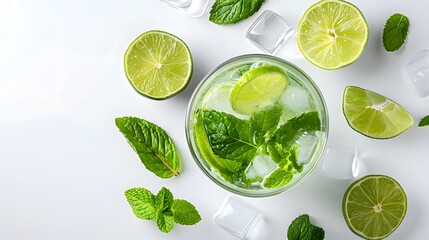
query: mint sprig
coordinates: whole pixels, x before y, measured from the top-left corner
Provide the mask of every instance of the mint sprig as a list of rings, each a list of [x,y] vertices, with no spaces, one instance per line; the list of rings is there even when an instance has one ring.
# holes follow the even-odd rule
[[[233,24],[245,19],[251,16],[260,9],[265,0],[216,0],[211,9],[210,14],[209,20],[214,23],[219,24]]]
[[[179,174],[180,163],[177,150],[172,140],[164,130],[158,126],[146,120],[133,117],[123,117],[115,119],[116,125],[133,149],[138,155],[140,159],[147,169],[162,178],[170,178],[173,176],[178,176]]]
[[[390,52],[395,51],[401,48],[404,43],[408,33],[409,27],[409,20],[407,16],[397,13],[390,17],[387,21],[383,30],[383,44],[385,49]]]
[[[420,120],[420,121],[418,125],[419,127],[428,126],[429,126],[429,115],[424,117]]]
[[[316,111],[307,112],[291,119],[279,126],[280,119],[283,113],[283,107],[280,105],[274,105],[262,111],[253,114],[249,120],[240,119],[230,114],[213,110],[206,110],[198,111],[198,123],[198,127],[205,131],[210,149],[203,150],[206,151],[212,151],[215,157],[207,160],[213,168],[215,168],[226,181],[233,183],[240,180],[245,184],[250,185],[255,182],[262,182],[262,178],[249,179],[245,176],[244,172],[246,168],[253,160],[256,154],[268,154],[274,162],[278,163],[278,168],[268,176],[263,183],[264,187],[271,188],[277,188],[286,185],[292,178],[295,173],[303,171],[303,167],[298,164],[297,159],[299,147],[295,146],[295,140],[301,133],[301,131],[313,132],[321,129],[320,119]]]
[[[325,235],[325,233],[323,229],[317,226],[311,224],[309,215],[307,214],[303,214],[295,219],[293,221],[288,228],[287,232],[287,236],[288,240],[323,240]]]
[[[148,190],[144,188],[133,188],[125,191],[125,195],[136,217],[145,220],[155,220],[158,227],[162,232],[167,233],[171,231],[175,223],[183,225],[193,225],[199,222],[201,218],[195,206],[185,200],[178,199],[174,199],[173,194],[168,189],[163,187],[155,196]]]

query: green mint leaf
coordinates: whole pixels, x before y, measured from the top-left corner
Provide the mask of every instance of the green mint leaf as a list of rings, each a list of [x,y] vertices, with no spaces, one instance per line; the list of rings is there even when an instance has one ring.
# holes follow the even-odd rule
[[[325,231],[321,228],[313,225],[312,238],[310,239],[315,240],[323,240],[325,236]]]
[[[312,234],[312,226],[310,222],[309,215],[305,214],[304,214],[293,220],[293,221],[288,228],[287,233],[288,240],[311,240]]]
[[[241,171],[243,167],[243,163],[221,158],[213,153],[213,151],[209,143],[207,135],[204,127],[202,114],[202,110],[197,110],[195,115],[196,123],[194,124],[196,137],[201,152],[204,156],[205,160],[209,163],[211,167],[215,170],[227,181],[233,184],[240,178],[236,172]]]
[[[283,111],[283,107],[280,105],[277,105],[262,111],[256,113],[252,115],[249,121],[250,123],[250,130],[253,134],[255,143],[260,146],[265,142],[267,134],[272,131],[276,129],[282,115]]]
[[[309,215],[305,214],[303,214],[295,219],[290,225],[288,228],[287,233],[288,240],[323,240],[325,234],[323,229],[319,227],[312,225],[310,221]]]
[[[429,115],[421,119],[418,125],[420,127],[425,126],[429,126]]]
[[[292,169],[279,168],[274,171],[268,176],[265,179],[263,186],[267,188],[277,188],[285,185],[290,182],[290,181],[293,177],[293,176],[296,171],[295,171],[292,166]]]
[[[159,229],[160,230],[165,233],[167,233],[171,231],[173,229],[174,225],[174,221],[173,212],[169,209],[168,209],[164,211],[159,215],[156,221]]]
[[[195,206],[185,200],[178,199],[174,199],[172,194],[169,189],[163,187],[155,196],[148,190],[144,188],[133,188],[125,191],[125,195],[136,216],[144,220],[156,220],[157,226],[162,232],[167,233],[174,227],[174,222],[184,225],[193,225],[197,223],[201,220],[201,217],[195,207]]]
[[[202,113],[203,121],[208,140],[214,154],[220,157],[241,162],[248,162],[252,160],[256,153],[258,146],[253,141],[252,135],[251,135],[248,121],[237,118],[234,116],[223,112],[219,112],[212,110],[204,110]]]
[[[395,51],[401,48],[404,43],[408,33],[409,27],[409,20],[406,16],[399,13],[396,13],[387,20],[383,30],[383,44],[385,49],[390,52]]]
[[[149,190],[142,188],[134,188],[125,191],[125,195],[128,202],[132,208],[133,212],[134,212],[135,216],[144,220],[152,220],[156,219],[157,214],[155,202],[155,197]]]
[[[210,14],[209,20],[214,23],[219,24],[233,24],[238,22],[251,16],[260,9],[265,0],[216,0],[211,9]]]
[[[201,217],[196,209],[194,205],[185,200],[179,199],[175,199],[173,203],[172,208],[174,219],[175,222],[179,224],[186,225],[193,225],[197,223],[201,220]]]
[[[274,161],[279,164],[280,167],[282,167],[289,163],[291,163],[295,170],[299,171],[297,172],[302,172],[303,168],[303,167],[298,164],[297,159],[298,161],[299,146],[294,145],[288,149],[284,148],[281,144],[274,142],[270,142],[267,146],[267,151],[273,161]]]
[[[319,131],[321,126],[320,120],[317,111],[310,111],[312,112],[307,112],[300,115],[289,120],[284,124],[278,128],[269,141],[269,144],[275,143],[279,143],[286,149],[290,148],[292,144],[298,135],[302,132],[306,131],[310,132]]]
[[[155,198],[155,201],[157,210],[162,212],[163,211],[171,207],[173,203],[173,194],[167,188],[163,187],[157,194]]]
[[[124,136],[130,145],[138,155],[145,167],[150,171],[162,178],[168,178],[179,175],[180,162],[176,148],[172,140],[163,129],[158,126],[143,119],[132,117],[123,117],[121,118],[116,118],[115,121],[116,125]]]

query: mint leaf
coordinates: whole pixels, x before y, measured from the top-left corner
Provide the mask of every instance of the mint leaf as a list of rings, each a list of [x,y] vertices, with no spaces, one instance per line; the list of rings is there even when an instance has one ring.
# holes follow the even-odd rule
[[[201,220],[201,217],[196,209],[192,204],[185,200],[177,199],[175,199],[172,206],[174,221],[179,224],[186,225],[193,225],[197,223]]]
[[[288,240],[323,240],[325,234],[323,229],[319,227],[312,225],[310,221],[309,215],[305,214],[304,214],[293,220],[293,221],[288,228],[287,233]]]
[[[274,171],[268,176],[265,179],[263,186],[267,188],[277,188],[285,185],[290,182],[290,181],[293,177],[293,176],[296,171],[291,169],[290,170],[282,168],[279,168]]]
[[[282,148],[280,144],[276,144],[273,149],[272,144],[268,146],[268,152],[273,160],[277,162],[279,167],[273,172],[267,176],[264,182],[264,187],[269,188],[277,188],[285,185],[289,183],[292,179],[294,174],[298,171],[302,171],[302,166],[297,166],[297,159],[298,151],[299,147],[294,146],[287,150]]]
[[[276,105],[272,107],[262,111],[256,113],[252,115],[249,121],[250,123],[250,130],[253,134],[254,140],[256,144],[260,146],[265,142],[265,138],[269,132],[273,131],[276,129],[283,111],[283,107],[280,105]]]
[[[193,225],[197,223],[202,219],[195,207],[190,203],[185,200],[178,199],[174,199],[173,194],[167,188],[163,187],[155,196],[148,190],[144,188],[133,188],[125,191],[125,195],[136,216],[144,220],[156,220],[157,226],[162,232],[167,233],[174,227],[174,222],[184,225]]]
[[[142,219],[145,220],[152,220],[156,219],[157,213],[155,205],[155,197],[149,190],[142,188],[134,188],[125,191],[125,195],[129,204],[130,204],[134,213],[137,217]]]
[[[242,162],[247,162],[252,160],[256,153],[258,147],[253,141],[248,121],[237,118],[234,116],[223,112],[219,112],[212,110],[204,110],[202,113],[203,122],[209,143],[212,149],[214,154],[222,158],[225,158]]]
[[[310,132],[319,131],[321,125],[319,117],[317,111],[310,111],[312,112],[307,112],[300,115],[291,119],[277,129],[273,136],[269,139],[269,144],[279,143],[286,149],[290,147],[296,138],[299,134],[306,131]]]
[[[418,125],[420,127],[425,126],[429,126],[429,115],[421,119]]]
[[[155,198],[155,201],[157,210],[162,212],[163,211],[172,206],[173,202],[173,194],[167,188],[163,187],[157,194]]]
[[[216,0],[211,9],[210,14],[209,20],[214,23],[219,24],[231,24],[236,23],[251,16],[260,9],[265,0]]]
[[[383,44],[385,49],[390,52],[395,51],[401,48],[404,43],[408,33],[409,27],[409,20],[406,16],[399,13],[396,13],[387,20],[383,30]]]
[[[174,221],[173,212],[169,209],[164,211],[159,215],[156,222],[158,227],[162,232],[167,233],[171,231],[174,226]]]
[[[233,184],[240,178],[236,172],[242,171],[243,167],[243,163],[221,158],[213,153],[213,151],[209,143],[205,128],[204,127],[203,119],[201,110],[197,110],[195,116],[196,122],[194,126],[197,140],[201,153],[203,154],[205,159],[210,165],[214,170],[218,171],[221,176],[227,181]]]
[[[178,169],[180,168],[180,164],[178,154],[175,146],[172,140],[163,129],[154,124],[147,121],[146,120],[133,117],[123,117],[121,118],[116,118],[115,121],[116,125],[124,136],[130,145],[138,155],[145,167],[150,171],[162,178],[168,178],[179,175]]]
[[[312,238],[310,239],[315,240],[323,240],[325,236],[325,231],[321,228],[313,225]]]

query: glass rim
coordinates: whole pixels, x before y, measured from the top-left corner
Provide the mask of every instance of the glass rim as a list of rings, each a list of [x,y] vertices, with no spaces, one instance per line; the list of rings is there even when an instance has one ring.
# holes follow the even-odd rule
[[[207,73],[197,85],[192,94],[188,103],[186,116],[185,117],[185,133],[189,149],[194,160],[205,175],[209,177],[215,184],[232,193],[247,197],[260,198],[272,196],[291,190],[302,183],[312,173],[323,157],[325,152],[329,135],[329,122],[328,109],[324,98],[319,88],[312,78],[296,65],[284,59],[278,57],[265,54],[244,54],[229,59],[216,66]],[[200,160],[192,146],[192,140],[190,134],[190,121],[192,118],[191,114],[192,107],[196,99],[197,94],[198,94],[203,86],[213,74],[223,67],[231,63],[239,60],[255,57],[267,58],[287,64],[305,77],[314,89],[322,103],[325,123],[324,136],[320,152],[314,161],[315,161],[306,174],[292,184],[288,185],[269,191],[258,192],[254,190],[250,190],[235,188],[229,186],[218,179],[210,172],[206,168]]]

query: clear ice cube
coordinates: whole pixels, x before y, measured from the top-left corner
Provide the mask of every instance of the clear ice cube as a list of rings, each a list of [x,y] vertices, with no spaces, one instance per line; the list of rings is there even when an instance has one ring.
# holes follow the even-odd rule
[[[287,110],[291,110],[293,112],[297,113],[306,111],[310,109],[310,97],[308,93],[303,89],[299,87],[293,86],[289,86],[286,90],[284,94],[282,96],[280,100],[284,105]]]
[[[251,229],[254,228],[257,222],[262,219],[262,211],[256,208],[244,201],[238,198],[232,196],[228,196],[224,201],[220,209],[215,215],[214,219],[216,223],[226,231],[233,235],[238,237],[241,239],[245,239],[248,235]]]
[[[421,97],[425,97],[429,95],[429,49],[425,49],[415,54],[415,56],[404,64],[401,69],[402,80],[405,87],[406,88]]]
[[[278,51],[290,38],[293,34],[294,30],[282,17],[275,13],[269,10],[266,10],[259,16],[249,29],[246,34],[246,38],[250,40],[252,43],[265,52],[271,54],[275,55]]]
[[[277,164],[267,155],[257,155],[250,164],[245,171],[245,174],[247,178],[252,179],[259,177],[263,178],[273,171],[277,168]]]
[[[190,4],[192,0],[161,0],[161,1],[166,3],[173,7],[184,8],[185,8]]]
[[[160,0],[160,1],[165,3],[183,14],[188,16],[191,17],[199,17],[205,14],[208,6],[210,2],[210,0]]]
[[[352,179],[356,178],[359,174],[359,157],[357,148],[352,146],[347,146],[336,143],[330,143],[327,147],[321,164],[322,164],[321,171],[324,176],[335,179]]]
[[[299,146],[300,146],[298,156],[298,164],[302,166],[308,164],[310,161],[318,142],[318,138],[313,134],[309,133],[305,133],[296,141]]]

